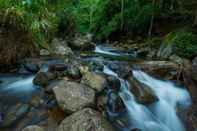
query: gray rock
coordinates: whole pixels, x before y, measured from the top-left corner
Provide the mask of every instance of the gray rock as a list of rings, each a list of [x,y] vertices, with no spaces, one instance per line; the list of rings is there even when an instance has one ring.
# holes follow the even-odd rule
[[[31,125],[33,126],[29,126],[23,129],[22,131],[43,131],[45,130],[41,127],[36,125]]]
[[[86,36],[76,35],[74,39],[70,44],[70,45],[73,49],[80,50],[90,50],[94,48],[95,46],[95,45],[92,41],[89,36]]]
[[[72,113],[77,111],[85,107],[87,107],[93,105],[95,97],[95,93],[94,90],[82,84],[77,83],[73,82],[65,81],[66,80],[61,80],[54,86],[53,90],[55,94],[55,96],[59,105],[62,109],[68,113]]]
[[[136,98],[139,103],[144,104],[151,104],[157,101],[158,99],[154,91],[148,86],[142,83],[141,83],[136,79],[132,77],[131,76],[128,80],[128,81],[130,84],[131,85],[130,90],[132,91]]]
[[[56,55],[65,56],[69,56],[73,55],[73,53],[70,47],[69,48],[66,41],[55,38],[56,39],[53,39],[51,44],[52,52]]]
[[[170,80],[177,79],[177,78],[179,71],[179,65],[173,62],[167,61],[142,61],[144,62],[137,63],[137,66],[133,64],[133,67],[139,69],[140,69],[152,75],[160,78],[164,78]]]
[[[88,86],[97,91],[102,91],[104,88],[106,84],[106,80],[105,76],[102,75],[97,73],[91,72],[87,72],[84,74],[83,75],[81,82],[82,83]]]
[[[101,116],[101,114],[91,109],[87,108],[82,110],[81,110],[68,117],[64,120],[63,121],[58,128],[58,130],[56,131],[116,131],[113,128],[106,119]]]

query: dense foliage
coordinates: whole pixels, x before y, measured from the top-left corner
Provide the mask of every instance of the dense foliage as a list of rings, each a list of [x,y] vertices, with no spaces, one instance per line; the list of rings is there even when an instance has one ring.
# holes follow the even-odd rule
[[[57,30],[58,24],[60,21],[60,19],[57,14],[64,9],[64,5],[68,3],[64,0],[60,0],[52,1],[46,0],[0,0],[0,17],[1,15],[0,24],[3,26],[13,26],[18,29],[23,30],[28,32],[28,35],[30,35],[35,43],[40,46],[45,47],[47,47],[47,41],[50,36],[54,35],[54,34]]]
[[[47,48],[48,44],[47,43],[52,39],[54,35],[62,36],[64,37],[73,33],[74,32],[86,33],[89,32],[94,34],[96,39],[99,40],[107,39],[112,36],[118,34],[118,36],[125,35],[130,38],[137,35],[142,35],[143,37],[150,36],[154,35],[154,30],[159,30],[153,28],[161,28],[159,27],[155,27],[156,23],[160,23],[163,22],[163,19],[176,19],[175,25],[177,21],[189,22],[191,23],[186,26],[197,25],[197,14],[196,8],[197,2],[193,0],[123,0],[0,0],[0,26],[12,26],[18,29],[26,31],[27,33],[37,46]],[[196,48],[195,43],[194,34],[188,33],[177,33],[174,41],[177,46],[177,50],[184,50],[182,51],[178,51],[180,55],[184,55],[188,57],[194,54]],[[171,23],[163,23],[167,25]],[[185,22],[181,25],[185,26]],[[170,32],[165,32],[164,35]],[[173,32],[173,29],[169,30]],[[170,35],[175,33],[171,33]]]

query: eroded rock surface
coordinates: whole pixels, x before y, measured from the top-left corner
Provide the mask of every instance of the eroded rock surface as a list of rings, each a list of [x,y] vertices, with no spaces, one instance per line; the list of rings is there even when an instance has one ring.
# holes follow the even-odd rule
[[[75,82],[71,82],[63,80],[61,80],[54,86],[53,90],[55,94],[55,96],[60,107],[64,110],[69,113],[72,113],[77,111],[85,107],[87,107],[93,105],[95,97],[95,93],[94,90],[82,84],[77,83]]]
[[[58,128],[58,130],[56,131],[115,131],[111,126],[106,119],[101,116],[101,114],[92,109],[88,108],[81,110],[68,117],[64,120],[63,121]]]

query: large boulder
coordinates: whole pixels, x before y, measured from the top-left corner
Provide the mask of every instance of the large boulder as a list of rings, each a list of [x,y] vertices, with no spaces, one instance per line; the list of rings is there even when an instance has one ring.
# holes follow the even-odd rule
[[[52,53],[56,55],[65,56],[69,56],[73,55],[73,53],[70,47],[68,47],[67,42],[65,40],[61,40],[56,38],[54,40],[53,38],[51,45]]]
[[[68,117],[64,120],[62,122],[58,128],[57,131],[116,131],[113,128],[106,119],[101,116],[101,114],[91,109],[87,108],[82,110],[81,110]]]
[[[104,75],[92,72],[87,72],[84,74],[83,75],[81,82],[82,83],[92,88],[93,89],[97,90],[95,91],[99,91],[103,90],[106,84],[106,79]]]
[[[74,82],[70,82],[65,80],[61,80],[54,86],[53,90],[55,94],[55,96],[59,105],[62,109],[68,113],[72,113],[77,111],[85,107],[86,107],[90,106],[94,104],[95,94],[94,90],[82,84],[81,84]]]
[[[25,127],[22,131],[43,131],[45,130],[41,127],[36,125],[32,125],[32,126]]]
[[[71,48],[77,50],[89,50],[94,49],[95,45],[92,41],[91,35],[89,34],[85,35],[87,36],[82,36],[78,34],[73,38],[75,39],[71,42],[70,43]]]

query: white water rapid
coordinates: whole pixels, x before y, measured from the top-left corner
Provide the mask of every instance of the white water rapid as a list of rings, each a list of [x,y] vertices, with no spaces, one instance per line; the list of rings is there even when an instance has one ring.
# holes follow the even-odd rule
[[[178,106],[182,108],[186,107],[191,104],[191,101],[189,93],[184,89],[176,86],[172,82],[159,80],[152,77],[145,73],[144,72],[135,70],[134,72],[133,70],[133,76],[140,82],[147,85],[152,88],[152,89],[158,97],[159,101],[154,103],[151,105],[147,106],[137,103],[133,94],[130,92],[128,83],[124,80],[119,78],[121,82],[121,90],[119,94],[123,101],[126,107],[128,115],[127,114],[129,121],[129,125],[128,129],[123,129],[123,131],[129,131],[133,129],[140,129],[140,131],[185,131],[185,129],[183,125],[177,115],[176,111]],[[104,73],[111,75],[113,75],[117,77],[118,75],[105,66],[104,71]]]

